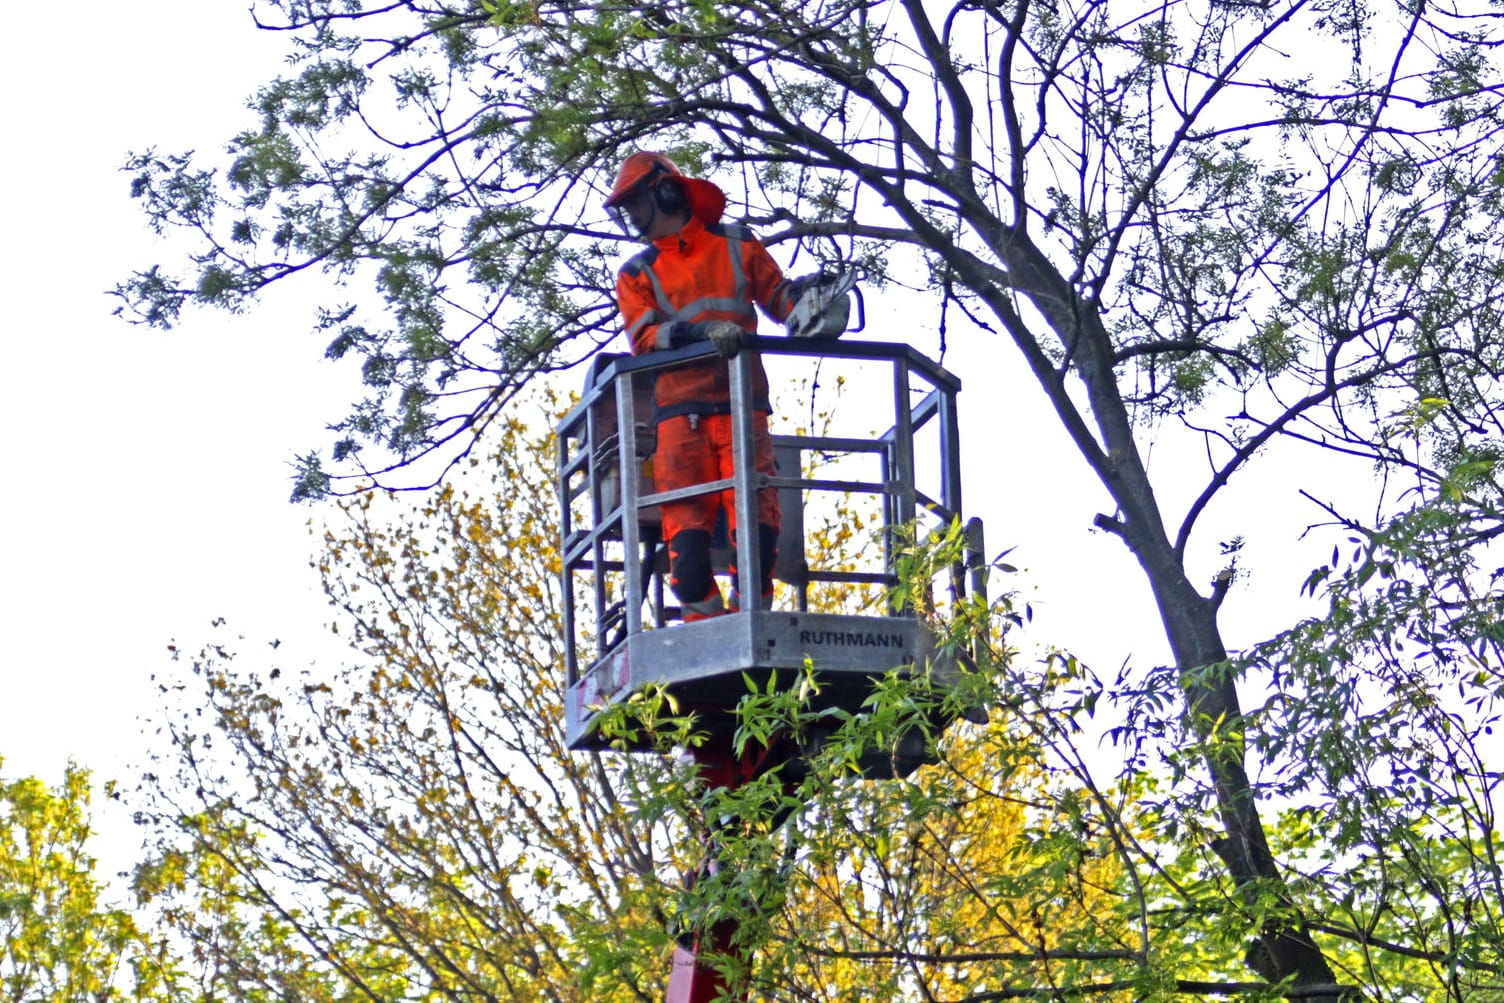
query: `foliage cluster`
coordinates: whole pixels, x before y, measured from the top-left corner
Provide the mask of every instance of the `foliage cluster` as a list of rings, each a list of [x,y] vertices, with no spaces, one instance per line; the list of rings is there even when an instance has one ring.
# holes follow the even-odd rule
[[[0,780],[0,993],[16,1003],[114,1003],[127,1000],[156,1001],[169,999],[177,975],[169,947],[126,909],[108,906],[89,850],[91,785],[88,772],[71,764],[57,788],[51,789],[37,779]]]

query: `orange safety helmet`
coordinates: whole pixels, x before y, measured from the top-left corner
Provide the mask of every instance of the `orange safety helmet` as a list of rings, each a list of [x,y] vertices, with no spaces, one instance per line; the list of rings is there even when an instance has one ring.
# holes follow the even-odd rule
[[[677,212],[687,208],[691,215],[708,225],[718,222],[723,215],[726,197],[719,187],[708,181],[685,176],[671,159],[661,153],[638,151],[629,155],[621,164],[611,190],[604,204],[608,211],[617,210],[625,202],[646,191],[655,191],[655,205],[664,211]],[[673,179],[674,185],[663,185],[666,179]]]

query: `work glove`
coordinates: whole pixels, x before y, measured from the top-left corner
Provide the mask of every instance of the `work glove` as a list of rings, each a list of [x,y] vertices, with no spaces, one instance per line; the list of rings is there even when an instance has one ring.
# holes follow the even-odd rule
[[[702,341],[710,341],[720,356],[727,359],[735,357],[742,347],[745,333],[740,325],[727,321],[714,320],[696,322],[674,321],[660,325],[657,336],[657,344],[660,349],[678,348]]]
[[[742,348],[745,335],[744,329],[739,325],[728,321],[714,320],[705,322],[705,338],[710,342],[721,357],[728,360],[734,358]]]

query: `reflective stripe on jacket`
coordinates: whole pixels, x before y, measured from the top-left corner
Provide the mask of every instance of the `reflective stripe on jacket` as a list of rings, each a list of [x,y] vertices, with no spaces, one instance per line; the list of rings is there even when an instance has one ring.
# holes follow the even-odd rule
[[[671,347],[659,335],[659,328],[668,321],[729,320],[756,334],[758,320],[754,304],[782,323],[794,307],[791,289],[775,261],[747,227],[731,224],[704,224],[692,217],[678,233],[661,238],[626,262],[618,274],[617,293],[626,333],[634,355]],[[725,360],[710,359],[659,373],[655,386],[659,419],[678,414],[725,413],[729,400],[729,371]],[[755,408],[769,411],[767,376],[759,362],[754,373]]]

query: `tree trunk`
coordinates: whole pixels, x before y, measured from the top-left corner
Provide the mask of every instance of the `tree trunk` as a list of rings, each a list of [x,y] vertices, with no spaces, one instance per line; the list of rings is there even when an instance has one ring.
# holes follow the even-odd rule
[[[1216,602],[1199,594],[1186,576],[1183,557],[1170,542],[1152,486],[1134,440],[1132,425],[1116,379],[1111,340],[1093,302],[1084,301],[1023,233],[1012,233],[1000,248],[1014,288],[1025,293],[1056,333],[1067,355],[1063,367],[1054,367],[1004,293],[991,302],[1028,359],[1062,421],[1118,506],[1118,517],[1099,516],[1098,524],[1119,536],[1139,561],[1154,595],[1179,675],[1191,729],[1202,744],[1225,835],[1213,845],[1247,903],[1272,894],[1292,906],[1288,913],[1277,908],[1255,935],[1245,960],[1252,970],[1271,983],[1290,978],[1304,999],[1335,1003],[1343,998],[1331,968],[1284,892],[1284,883],[1268,845],[1245,764],[1241,709],[1231,673],[1214,671],[1228,660],[1217,624]],[[1073,372],[1085,386],[1091,414],[1083,417],[1063,387],[1066,372]]]
[[[1143,566],[1159,607],[1161,619],[1178,670],[1191,729],[1204,748],[1204,759],[1213,784],[1224,834],[1211,846],[1224,863],[1246,902],[1252,904],[1261,894],[1274,895],[1288,903],[1284,883],[1268,845],[1246,768],[1241,709],[1231,672],[1206,672],[1207,668],[1227,662],[1212,601],[1198,594],[1185,576],[1183,567],[1163,539],[1147,540],[1125,526],[1124,538]],[[1306,930],[1303,918],[1292,912],[1287,919],[1269,919],[1257,933],[1245,958],[1249,967],[1271,983],[1292,977],[1295,987],[1335,986],[1336,979],[1329,964]],[[1334,988],[1333,993],[1302,998],[1337,1002],[1343,995]]]

